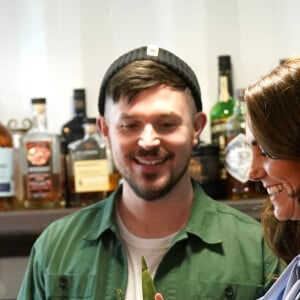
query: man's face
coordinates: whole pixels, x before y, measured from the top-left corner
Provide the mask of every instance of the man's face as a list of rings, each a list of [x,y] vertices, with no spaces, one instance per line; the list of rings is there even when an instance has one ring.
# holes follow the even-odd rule
[[[192,117],[191,103],[189,103],[184,92],[165,86],[155,88],[142,91],[129,104],[124,97],[114,104],[111,100],[106,102],[106,111],[105,115],[107,128],[107,135],[114,161],[124,180],[139,197],[148,200],[158,199],[170,192],[176,183],[185,176],[189,176],[187,171],[193,146],[197,143],[199,135],[206,123],[206,116],[202,113],[198,113],[196,117]]]

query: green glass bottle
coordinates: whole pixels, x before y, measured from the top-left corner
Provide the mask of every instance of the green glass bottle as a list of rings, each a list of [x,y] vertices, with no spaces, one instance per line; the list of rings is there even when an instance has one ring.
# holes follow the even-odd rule
[[[232,78],[232,72],[230,56],[228,55],[218,56],[219,75],[218,78],[218,82],[219,94],[217,103],[213,106],[210,112],[210,119],[211,135],[212,143],[218,145],[222,151],[224,150],[226,141],[226,122],[229,117],[233,114],[234,102]]]
[[[218,189],[223,190],[224,199],[227,198],[226,188],[226,184],[227,174],[225,167],[225,154],[224,154],[226,143],[226,136],[227,132],[226,127],[226,123],[228,119],[233,113],[234,106],[235,102],[233,94],[232,71],[231,64],[231,60],[229,55],[218,56],[218,86],[219,94],[217,103],[213,106],[210,112],[211,143],[219,147],[220,158],[221,168],[220,174],[221,180],[221,185]]]

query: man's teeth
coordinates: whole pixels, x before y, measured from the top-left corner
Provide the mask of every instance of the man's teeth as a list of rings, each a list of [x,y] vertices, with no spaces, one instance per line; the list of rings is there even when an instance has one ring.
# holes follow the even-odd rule
[[[278,186],[274,186],[267,188],[267,191],[270,196],[275,195],[279,193],[283,190],[283,186],[281,185],[276,185]]]
[[[161,163],[163,160],[164,159],[150,160],[146,160],[139,158],[137,159],[139,163],[146,165],[153,165]]]

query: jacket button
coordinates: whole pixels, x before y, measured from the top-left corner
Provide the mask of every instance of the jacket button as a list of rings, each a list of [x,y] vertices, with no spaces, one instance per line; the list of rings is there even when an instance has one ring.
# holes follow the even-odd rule
[[[234,296],[233,295],[233,288],[230,286],[229,286],[225,288],[224,293],[225,291],[225,296],[230,297]]]
[[[59,286],[61,289],[65,289],[67,288],[69,284],[69,280],[68,280],[67,276],[61,276],[59,279]]]

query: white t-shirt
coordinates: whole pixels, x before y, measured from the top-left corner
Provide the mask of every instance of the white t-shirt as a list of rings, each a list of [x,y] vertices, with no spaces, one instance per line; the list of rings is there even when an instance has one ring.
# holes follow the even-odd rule
[[[128,281],[126,293],[125,300],[142,300],[142,292],[141,261],[143,255],[146,260],[148,267],[152,277],[153,278],[160,262],[163,256],[168,249],[173,239],[177,232],[169,236],[162,238],[144,238],[138,237],[132,234],[125,226],[120,217],[117,212],[117,223],[119,227],[121,237],[125,246],[128,262]]]

